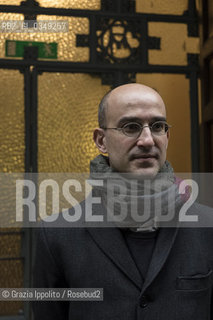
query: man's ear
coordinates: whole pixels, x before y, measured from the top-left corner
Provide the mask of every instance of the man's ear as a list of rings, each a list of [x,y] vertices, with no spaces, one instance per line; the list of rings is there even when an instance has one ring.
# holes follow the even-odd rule
[[[100,152],[105,153],[107,153],[106,142],[105,134],[104,130],[100,128],[96,128],[94,131],[93,135],[93,139]]]

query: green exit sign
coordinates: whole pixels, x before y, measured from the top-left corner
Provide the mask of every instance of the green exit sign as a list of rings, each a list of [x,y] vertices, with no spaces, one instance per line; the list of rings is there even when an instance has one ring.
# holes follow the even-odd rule
[[[5,51],[5,56],[8,57],[24,57],[24,48],[27,47],[34,46],[38,47],[38,58],[49,59],[57,59],[57,43],[54,42],[50,43],[43,42],[29,41],[24,41],[6,40]]]

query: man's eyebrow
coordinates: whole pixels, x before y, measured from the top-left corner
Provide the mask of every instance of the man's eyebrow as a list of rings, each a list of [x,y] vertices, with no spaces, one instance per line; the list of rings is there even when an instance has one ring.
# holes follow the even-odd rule
[[[125,117],[124,117],[119,120],[118,125],[119,126],[120,126],[128,122],[136,122],[140,123],[142,122],[140,118],[131,116],[127,117],[129,116]],[[162,116],[156,116],[154,117],[153,117],[149,119],[149,123],[153,123],[157,121],[166,121],[166,117]]]

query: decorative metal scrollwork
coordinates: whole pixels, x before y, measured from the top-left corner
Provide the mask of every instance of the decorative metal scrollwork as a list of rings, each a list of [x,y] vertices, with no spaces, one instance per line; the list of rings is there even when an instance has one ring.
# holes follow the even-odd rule
[[[96,63],[108,63],[137,64],[145,63],[148,61],[143,61],[144,56],[143,52],[149,49],[160,49],[160,38],[147,36],[147,29],[144,35],[142,28],[143,21],[138,19],[126,19],[122,20],[116,19],[112,19],[104,17],[97,17],[95,25],[96,27],[95,41],[92,44],[96,46],[95,55],[95,59]],[[78,34],[76,37],[76,46],[81,47],[90,47],[90,40],[88,35]]]
[[[112,62],[123,63],[134,62],[139,63],[139,59],[138,59],[141,46],[141,36],[139,30],[137,33],[138,22],[132,21],[122,21],[110,19],[100,19],[99,23],[100,29],[96,32],[97,38],[97,52],[98,62],[105,62],[114,63]]]

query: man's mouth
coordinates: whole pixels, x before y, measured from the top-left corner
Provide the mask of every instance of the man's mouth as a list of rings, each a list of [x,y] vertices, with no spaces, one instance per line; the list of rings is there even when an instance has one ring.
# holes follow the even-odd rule
[[[141,154],[139,155],[134,155],[132,156],[132,160],[139,159],[143,159],[141,160],[145,159],[143,160],[150,159],[157,159],[157,155],[153,154]]]

